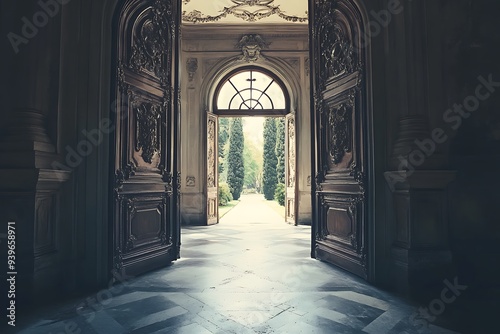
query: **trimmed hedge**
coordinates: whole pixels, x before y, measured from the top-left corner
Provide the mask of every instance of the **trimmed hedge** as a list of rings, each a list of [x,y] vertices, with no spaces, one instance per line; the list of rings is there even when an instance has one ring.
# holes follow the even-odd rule
[[[226,183],[220,183],[219,186],[219,194],[218,192],[219,198],[219,206],[224,206],[228,204],[229,202],[233,200],[233,198],[230,191],[229,185]]]
[[[285,198],[286,192],[285,185],[282,183],[278,183],[274,194],[274,199],[282,206],[286,205],[285,204]]]

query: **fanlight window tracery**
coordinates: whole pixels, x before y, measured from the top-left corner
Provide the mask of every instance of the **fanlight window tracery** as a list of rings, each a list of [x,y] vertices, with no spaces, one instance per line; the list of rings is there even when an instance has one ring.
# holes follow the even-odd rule
[[[271,74],[259,69],[252,68],[241,70],[230,75],[223,80],[217,89],[214,110],[217,114],[236,115],[285,114],[288,112],[288,97],[283,85],[278,79]]]

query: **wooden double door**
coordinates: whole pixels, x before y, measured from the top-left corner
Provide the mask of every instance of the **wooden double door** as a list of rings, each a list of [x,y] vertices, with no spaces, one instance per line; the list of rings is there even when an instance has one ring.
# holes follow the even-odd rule
[[[115,99],[113,155],[111,206],[112,266],[116,273],[134,275],[166,265],[180,256],[180,217],[179,210],[180,180],[178,155],[179,147],[179,48],[180,0],[125,0],[118,11],[115,20],[114,54],[116,86],[114,90]],[[312,167],[315,177],[312,187],[313,220],[311,244],[313,257],[328,261],[364,278],[368,278],[370,270],[369,216],[370,208],[370,115],[368,59],[369,53],[362,13],[355,0],[310,0],[309,7],[311,78],[311,132],[313,160]],[[217,193],[214,189],[217,181],[216,140],[208,141],[208,151],[212,145],[213,164],[207,164],[207,184],[213,178],[208,188],[207,205],[207,222],[214,223],[217,219]],[[287,219],[294,223],[296,216],[295,162],[288,165]],[[295,119],[289,117],[287,123],[289,154],[295,154]],[[217,135],[217,118],[210,114],[207,120],[208,134]]]

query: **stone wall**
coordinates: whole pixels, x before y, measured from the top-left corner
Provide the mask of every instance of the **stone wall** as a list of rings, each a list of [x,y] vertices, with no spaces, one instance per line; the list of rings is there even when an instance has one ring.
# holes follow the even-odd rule
[[[291,99],[291,112],[296,112],[297,132],[297,195],[298,209],[297,223],[302,224],[311,224],[310,170],[311,143],[310,136],[309,84],[308,40],[308,25],[297,25],[271,26],[261,25],[229,26],[205,25],[186,25],[182,27],[181,86],[182,97],[181,118],[181,152],[182,196],[181,205],[182,223],[190,225],[206,225],[206,112],[211,110],[214,91],[218,83],[225,74],[240,67],[252,65],[262,67],[275,73],[286,85]],[[244,57],[242,47],[238,44],[242,37],[249,34],[259,34],[267,44],[261,51],[259,57],[254,61]]]

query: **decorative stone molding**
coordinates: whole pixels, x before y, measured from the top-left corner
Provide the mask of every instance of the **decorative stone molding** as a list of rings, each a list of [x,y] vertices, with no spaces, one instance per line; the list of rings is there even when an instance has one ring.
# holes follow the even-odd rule
[[[182,21],[192,23],[205,23],[216,22],[230,15],[241,19],[247,22],[255,22],[275,15],[289,22],[300,23],[304,23],[308,21],[307,15],[303,17],[287,15],[281,10],[279,6],[274,6],[274,0],[230,0],[235,4],[231,6],[221,8],[220,14],[215,16],[204,15],[200,10],[193,10],[190,12],[183,11],[182,16]],[[190,0],[186,0],[182,3],[187,4]]]
[[[198,59],[196,58],[188,58],[186,64],[186,70],[187,68],[189,82],[193,81],[194,77],[195,74],[198,68]]]
[[[196,183],[196,178],[193,176],[187,176],[186,179],[186,187],[195,187]]]
[[[241,59],[249,62],[253,62],[259,60],[261,56],[261,50],[264,48],[268,48],[270,44],[265,41],[260,35],[256,34],[248,34],[250,35],[245,35],[241,37],[240,41],[235,45],[242,50],[242,55]]]

